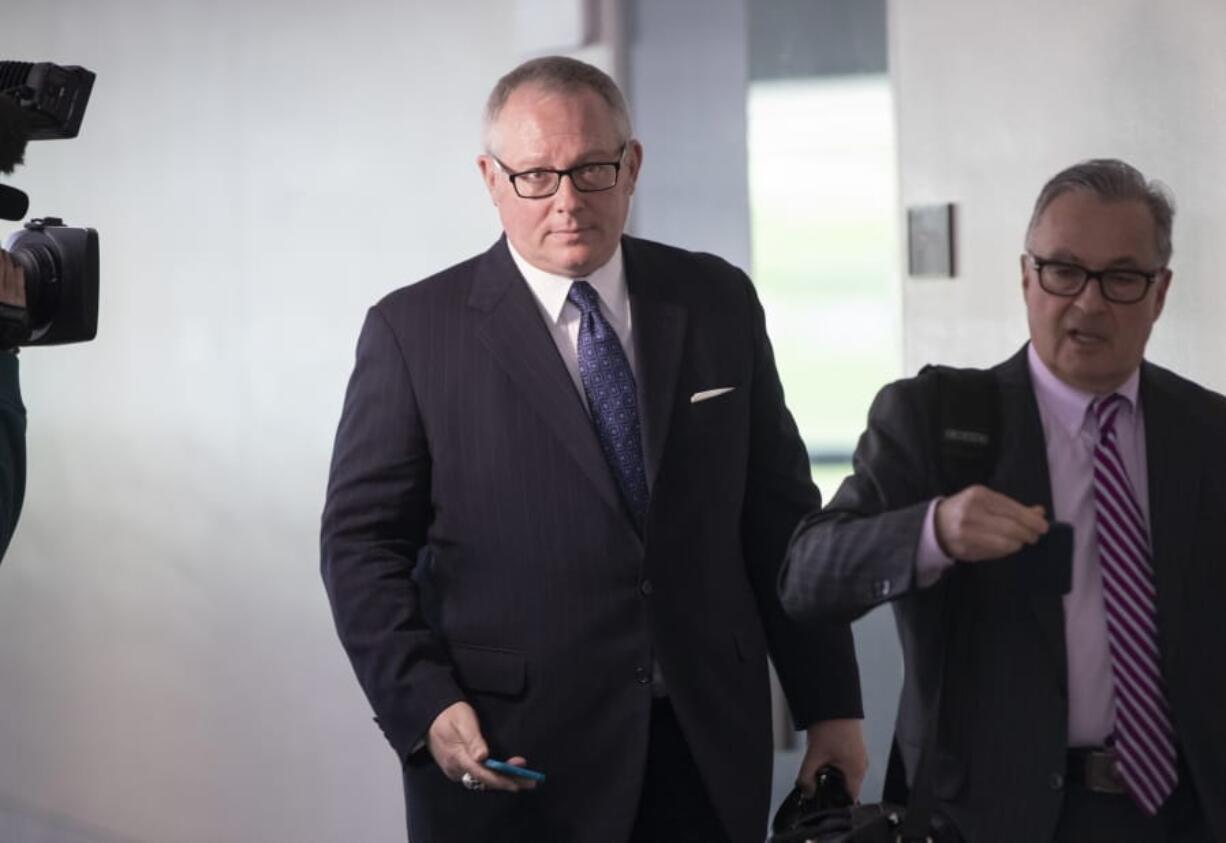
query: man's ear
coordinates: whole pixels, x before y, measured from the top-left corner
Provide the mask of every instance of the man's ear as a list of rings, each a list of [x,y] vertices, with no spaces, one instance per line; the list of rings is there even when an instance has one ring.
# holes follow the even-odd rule
[[[477,165],[494,205],[498,205],[498,196],[497,192],[501,171],[491,155],[482,152],[476,159]]]
[[[1161,271],[1155,282],[1157,289],[1155,293],[1155,307],[1153,319],[1155,322],[1163,311],[1166,295],[1173,277],[1172,271],[1168,268]]]
[[[633,193],[642,164],[643,158],[643,146],[638,140],[632,138],[627,143],[624,168],[627,179],[627,189],[629,193]]]

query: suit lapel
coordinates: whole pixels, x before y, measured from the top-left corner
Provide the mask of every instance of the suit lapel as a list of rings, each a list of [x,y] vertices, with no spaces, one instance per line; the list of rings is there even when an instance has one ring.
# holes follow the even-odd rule
[[[663,454],[673,409],[676,404],[676,388],[686,326],[686,311],[681,305],[664,298],[674,286],[664,273],[660,273],[633,238],[623,237],[623,250],[636,347],[641,422],[644,430],[644,458],[649,489],[654,487]]]
[[[1026,346],[996,370],[1001,392],[1002,422],[1001,451],[998,464],[996,490],[1026,505],[1042,504],[1049,519],[1053,516],[1051,484],[1047,463],[1047,450],[1037,403],[1031,381]],[[1062,666],[1066,664],[1066,651],[1063,602],[1051,594],[1035,593],[1031,599],[1037,620],[1046,642]]]
[[[614,479],[601,450],[594,428],[549,332],[536,301],[510,255],[504,236],[483,256],[475,276],[468,305],[485,313],[476,333],[535,412],[554,433],[594,486],[605,503],[627,519],[627,527],[633,532]]]
[[[1143,362],[1140,383],[1140,396],[1145,428],[1151,550],[1157,594],[1160,646],[1164,661],[1168,666],[1180,649],[1181,609],[1191,541],[1196,529],[1195,516],[1201,471],[1194,443],[1188,444],[1189,425],[1179,419],[1180,405],[1177,398],[1168,391],[1160,370]]]

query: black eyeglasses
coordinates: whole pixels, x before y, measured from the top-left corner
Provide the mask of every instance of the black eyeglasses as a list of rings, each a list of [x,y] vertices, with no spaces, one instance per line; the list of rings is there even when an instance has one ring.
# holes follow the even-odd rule
[[[619,150],[617,160],[608,162],[589,162],[567,169],[538,168],[516,172],[512,171],[495,156],[491,156],[508,178],[519,198],[542,199],[552,196],[559,190],[563,176],[569,177],[575,189],[581,192],[598,192],[608,190],[617,184],[620,168],[626,147],[624,143]]]
[[[1098,280],[1103,298],[1114,303],[1129,304],[1138,302],[1145,298],[1149,289],[1161,270],[1149,272],[1125,269],[1109,269],[1094,271],[1073,263],[1043,259],[1029,253],[1029,258],[1038,275],[1039,283],[1042,289],[1051,294],[1064,297],[1076,297],[1081,293],[1090,280]]]

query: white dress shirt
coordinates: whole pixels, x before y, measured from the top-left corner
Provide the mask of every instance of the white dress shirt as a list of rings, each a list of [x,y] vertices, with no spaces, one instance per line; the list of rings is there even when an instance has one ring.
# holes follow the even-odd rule
[[[632,330],[632,316],[620,243],[608,261],[588,275],[580,278],[553,275],[534,266],[519,254],[508,239],[507,244],[514,262],[525,279],[537,302],[545,323],[583,403],[590,414],[579,368],[577,350],[581,311],[566,298],[574,280],[586,280],[598,292],[601,312],[617,335],[637,384],[642,384],[638,374]],[[666,684],[658,660],[652,659],[652,691],[657,698],[667,696]],[[640,385],[638,396],[640,408],[643,403]],[[641,413],[640,409],[640,429],[642,435]]]
[[[538,303],[544,320],[582,400],[587,404],[578,364],[577,346],[581,311],[566,298],[574,280],[586,280],[599,294],[601,312],[615,331],[637,382],[639,381],[632,331],[631,311],[620,244],[606,263],[581,279],[550,274],[534,266],[521,256],[508,239],[510,253]]]

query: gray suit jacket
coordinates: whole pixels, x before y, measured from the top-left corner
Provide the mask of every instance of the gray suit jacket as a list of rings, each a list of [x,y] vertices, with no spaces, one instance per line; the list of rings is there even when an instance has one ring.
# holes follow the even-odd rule
[[[943,643],[946,659],[932,780],[941,808],[971,841],[1031,843],[1051,839],[1061,806],[1067,730],[1067,674],[1062,601],[1055,592],[1038,590],[1019,556],[957,567],[929,589],[915,587],[915,554],[928,502],[941,491],[936,431],[938,408],[933,377],[925,375],[887,385],[877,396],[855,455],[854,470],[825,510],[808,517],[795,534],[780,578],[784,606],[794,617],[851,620],[883,602],[892,600],[907,668],[896,729],[910,779],[936,692],[943,602],[952,610],[952,632]],[[1226,398],[1146,362],[1141,372],[1162,667],[1168,685],[1180,746],[1212,830],[1226,840],[1226,646],[1214,601],[1226,590]],[[1043,432],[1024,350],[993,369],[1001,400],[1001,452],[988,486],[1025,504],[1052,508]]]
[[[652,701],[652,660],[661,666],[674,707],[717,810],[733,840],[761,840],[769,806],[771,754],[767,651],[773,656],[799,722],[859,714],[859,688],[849,628],[845,623],[796,623],[784,617],[775,586],[788,537],[805,512],[821,504],[796,427],[786,409],[757,298],[746,276],[720,259],[626,237],[623,246],[635,336],[651,502],[642,536],[628,517],[586,411],[529,290],[503,241],[471,260],[387,296],[367,315],[336,441],[322,530],[322,570],[340,636],[382,728],[403,762],[412,841],[541,840],[600,841],[627,839],[640,794]],[[440,710],[461,698],[474,704],[494,757],[522,754],[549,779],[531,794],[470,793],[443,777],[427,753],[413,751]],[[691,394],[723,386],[734,391],[693,404]]]

